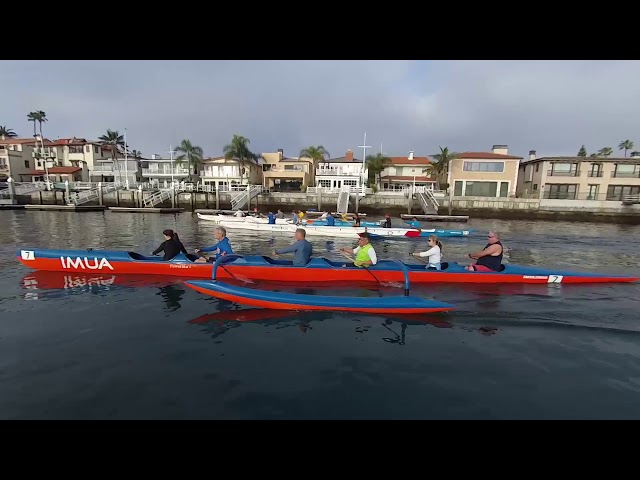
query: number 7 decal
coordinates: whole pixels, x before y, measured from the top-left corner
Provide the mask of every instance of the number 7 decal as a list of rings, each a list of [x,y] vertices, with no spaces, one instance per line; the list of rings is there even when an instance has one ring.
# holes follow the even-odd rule
[[[549,275],[548,278],[548,283],[561,283],[563,279],[563,276],[561,275]]]

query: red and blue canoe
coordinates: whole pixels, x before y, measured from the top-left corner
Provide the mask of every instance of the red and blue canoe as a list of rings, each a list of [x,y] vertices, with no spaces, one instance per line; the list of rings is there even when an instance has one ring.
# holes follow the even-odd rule
[[[256,289],[237,286],[214,280],[189,280],[184,284],[201,293],[218,298],[245,305],[263,308],[282,310],[308,311],[312,310],[394,314],[408,314],[431,313],[453,310],[453,305],[442,302],[416,297],[405,296],[391,297],[349,297],[297,294]]]
[[[212,278],[213,263],[196,263],[181,253],[170,261],[163,261],[161,257],[145,256],[135,252],[96,250],[53,250],[32,248],[17,250],[18,261],[29,267],[38,270],[110,274],[148,274],[178,277],[208,279]],[[260,255],[233,255],[234,259],[220,268],[218,279],[236,278],[245,281],[286,281],[303,283],[344,282],[403,282],[403,272],[398,261],[382,260],[370,268],[344,267],[345,261],[335,261],[324,258],[313,258],[304,266],[293,266],[291,260],[275,259]],[[404,263],[412,283],[516,283],[539,284],[549,283],[562,284],[637,282],[640,277],[608,274],[603,272],[596,273],[567,271],[554,268],[529,267],[510,264],[504,264],[499,272],[469,272],[456,262],[443,262],[441,271],[427,270],[424,263],[411,264]]]

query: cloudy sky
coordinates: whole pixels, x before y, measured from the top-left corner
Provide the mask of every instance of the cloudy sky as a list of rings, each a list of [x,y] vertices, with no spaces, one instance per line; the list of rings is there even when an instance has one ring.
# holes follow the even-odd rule
[[[493,144],[507,144],[510,152],[526,157],[531,148],[539,155],[575,155],[583,143],[590,153],[609,145],[618,155],[617,144],[630,138],[640,150],[640,61],[336,61],[0,61],[0,124],[11,128],[24,137],[33,129],[25,117],[30,110],[44,110],[50,120],[45,126],[45,136],[51,139],[74,136],[95,139],[108,129],[127,130],[128,144],[146,154],[163,153],[185,137],[203,148],[206,156],[218,156],[235,132],[250,138],[253,152],[271,152],[283,147],[286,155],[297,156],[305,146],[323,144],[333,156],[342,156],[349,147],[361,159],[363,135],[367,131],[367,143],[391,156],[403,156],[413,149],[417,155],[431,155],[444,145],[455,151],[489,151]]]

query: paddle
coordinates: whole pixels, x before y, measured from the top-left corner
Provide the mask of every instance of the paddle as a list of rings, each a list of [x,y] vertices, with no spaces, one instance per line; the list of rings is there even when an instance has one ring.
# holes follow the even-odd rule
[[[355,258],[352,257],[345,253],[344,251],[340,250],[339,250],[341,254],[355,264]],[[381,285],[382,285],[382,281],[381,283],[378,278],[365,266],[361,267],[363,268],[370,273],[371,276]]]
[[[216,275],[218,266],[222,267],[223,270],[231,277],[242,282],[251,284],[255,284],[255,282],[245,277],[239,277],[235,275],[230,272],[224,267],[223,263],[228,263],[238,258],[241,258],[241,256],[236,254],[227,254],[229,255],[224,255],[215,260],[213,269],[212,274],[212,279],[215,283],[217,280]]]

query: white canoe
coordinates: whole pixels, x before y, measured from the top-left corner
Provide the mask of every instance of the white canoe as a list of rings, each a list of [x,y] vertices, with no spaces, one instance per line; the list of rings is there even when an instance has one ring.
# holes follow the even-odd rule
[[[222,221],[226,222],[247,223],[251,223],[268,224],[268,218],[263,218],[250,216],[238,217],[227,215],[209,215],[205,214],[197,213],[198,219],[206,221],[211,221],[216,223],[220,223]],[[276,219],[276,224],[283,224],[292,223],[290,219],[287,218],[283,219]]]
[[[406,237],[408,231],[414,231],[418,235],[418,231],[414,229],[396,228],[347,227],[337,226],[321,226],[303,225],[297,226],[292,224],[272,225],[259,223],[239,222],[230,222],[222,221],[219,223],[227,229],[235,230],[262,231],[274,233],[294,234],[297,228],[303,228],[306,232],[306,236],[321,236],[339,238],[347,238],[358,239],[358,234],[367,231],[373,235],[388,237]]]

